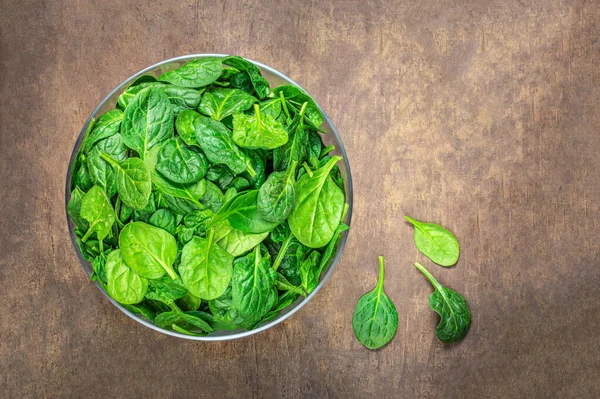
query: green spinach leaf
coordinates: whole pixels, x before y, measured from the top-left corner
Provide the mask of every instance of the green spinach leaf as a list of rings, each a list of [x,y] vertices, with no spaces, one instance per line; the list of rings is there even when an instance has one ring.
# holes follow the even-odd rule
[[[148,280],[136,274],[125,262],[121,255],[121,251],[117,249],[109,254],[106,263],[106,275],[107,283],[106,288],[109,295],[118,302],[124,304],[135,304],[142,301],[148,288]]]
[[[288,142],[288,136],[286,131],[280,123],[267,114],[262,114],[258,105],[254,105],[255,114],[251,116],[241,113],[233,115],[233,133],[232,137],[234,142],[241,147],[253,149],[257,148],[272,149],[282,146]]]
[[[220,77],[222,69],[222,63],[220,59],[213,57],[208,57],[191,61],[174,70],[163,73],[158,79],[160,82],[165,82],[184,87],[193,88],[200,88],[208,85],[214,82]]]
[[[162,228],[172,235],[175,235],[176,231],[176,222],[175,217],[172,212],[166,209],[158,209],[149,219],[148,223],[156,227]]]
[[[267,97],[270,93],[269,83],[262,75],[259,68],[253,64],[239,56],[230,56],[223,59],[223,63],[237,69],[242,72],[245,72],[248,76],[257,94],[260,99]]]
[[[404,216],[414,227],[415,232],[414,237],[415,243],[417,247],[421,252],[435,263],[445,267],[454,265],[458,260],[460,252],[459,243],[453,234],[445,228],[433,223],[425,223],[415,220],[408,216]]]
[[[219,121],[228,116],[245,111],[253,105],[257,100],[256,98],[241,90],[234,89],[213,88],[215,89],[210,89],[205,92],[198,107],[198,111],[214,119]]]
[[[243,317],[250,318],[260,318],[271,308],[267,306],[270,297],[276,274],[270,266],[270,262],[268,258],[261,255],[260,245],[257,245],[252,253],[242,258],[236,259],[233,269],[232,286],[232,297],[234,306]]]
[[[89,227],[82,239],[84,243],[94,231],[99,241],[102,241],[110,233],[116,218],[112,205],[104,192],[100,187],[96,185],[89,190],[81,200],[80,216],[89,223]]]
[[[150,173],[142,160],[138,158],[128,158],[122,162],[117,161],[105,154],[101,154],[103,159],[113,166],[116,176],[116,184],[120,199],[128,206],[135,210],[143,209],[148,203],[152,187]]]
[[[170,139],[163,144],[158,154],[156,169],[164,176],[176,183],[187,184],[197,182],[203,178],[208,168],[208,163],[203,153],[197,151],[192,148],[187,146],[180,139]]]
[[[272,172],[260,189],[257,198],[257,209],[260,216],[269,222],[282,223],[289,216],[296,202],[297,197],[295,176],[297,162],[293,160],[288,171],[282,172]]]

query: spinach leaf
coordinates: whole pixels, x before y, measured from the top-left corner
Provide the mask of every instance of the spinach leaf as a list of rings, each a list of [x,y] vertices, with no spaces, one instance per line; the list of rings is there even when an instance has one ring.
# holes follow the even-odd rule
[[[180,113],[177,117],[175,123],[175,127],[179,135],[184,142],[188,145],[198,145],[196,137],[195,123],[197,119],[199,119],[201,115],[197,112],[192,110],[185,110]]]
[[[280,246],[274,248],[277,255],[273,264],[273,269],[278,271],[288,280],[294,285],[301,285],[300,267],[309,249],[301,244],[293,235],[290,231],[289,234],[284,240]]]
[[[89,190],[93,185],[91,179],[87,170],[87,166],[85,162],[79,164],[79,167],[75,175],[73,178],[74,186],[79,188],[85,192]]]
[[[318,265],[321,255],[317,250],[313,250],[309,255],[302,263],[300,267],[300,274],[302,286],[306,292],[310,294],[317,286],[319,282],[320,275],[320,271]]]
[[[153,213],[149,219],[148,223],[156,227],[162,228],[162,229],[168,231],[171,235],[175,235],[176,231],[176,224],[175,217],[172,212],[166,209],[159,209]]]
[[[250,250],[259,244],[268,236],[268,232],[258,234],[246,233],[236,229],[233,229],[227,220],[223,220],[215,225],[215,241],[219,246],[230,254],[235,257],[242,255]]]
[[[142,317],[142,318],[152,322],[154,321],[154,312],[150,309],[147,307],[140,304],[132,304],[130,305],[123,305],[124,309],[125,308],[132,313]]]
[[[105,154],[101,154],[103,159],[113,166],[116,174],[116,181],[117,191],[122,202],[133,209],[143,209],[148,203],[152,186],[149,172],[146,166],[142,160],[138,158],[128,158],[122,162],[117,161]]]
[[[215,214],[211,223],[212,226],[227,218],[232,227],[243,232],[248,233],[258,234],[267,232],[273,229],[279,223],[275,223],[267,221],[260,216],[257,209],[257,202],[258,190],[252,190],[243,192],[237,195],[229,201]]]
[[[206,181],[205,184],[206,188],[204,193],[199,200],[201,204],[205,207],[209,209],[213,212],[216,212],[223,206],[224,202],[223,194],[219,188],[216,185],[209,181]]]
[[[282,223],[289,216],[296,202],[297,197],[295,176],[297,162],[293,160],[288,171],[282,172],[272,172],[260,189],[257,198],[257,209],[260,216],[269,222]]]
[[[436,335],[443,343],[453,343],[462,340],[466,335],[469,329],[471,321],[471,314],[465,298],[460,294],[452,290],[441,285],[418,261],[415,266],[429,281],[436,291],[429,297],[430,306],[434,311],[440,315],[440,321],[436,329]]]
[[[275,99],[270,99],[259,103],[259,108],[262,113],[271,117],[277,121],[282,111],[282,101],[278,98],[273,98]]]
[[[307,150],[309,142],[308,133],[304,126],[304,120],[303,116],[306,108],[306,102],[302,107],[301,111],[294,118],[291,123],[287,128],[289,139],[287,143],[280,147],[275,149],[273,153],[274,170],[281,171],[289,169],[291,163],[295,161],[299,165],[306,161],[308,154]]]
[[[109,254],[105,264],[107,282],[106,289],[109,295],[118,302],[124,304],[135,304],[142,301],[148,288],[148,280],[135,273],[125,262],[121,255],[121,251],[118,249],[113,251]]]
[[[210,325],[200,318],[196,317],[192,312],[183,312],[173,304],[170,305],[174,308],[171,311],[158,314],[155,318],[154,323],[158,326],[164,329],[172,329],[181,333],[198,335],[195,331],[207,332],[208,333],[215,331]]]
[[[257,151],[249,150],[245,150],[250,162],[251,170],[254,171],[254,174],[249,173],[248,170],[244,171],[240,176],[244,178],[249,182],[252,187],[257,189],[260,188],[266,179],[266,170],[265,161]]]
[[[165,82],[184,87],[193,88],[200,88],[208,85],[214,82],[220,77],[222,69],[222,63],[220,59],[213,57],[208,57],[191,61],[174,70],[163,73],[158,79],[160,82]]]
[[[205,92],[198,107],[198,111],[205,115],[209,116],[214,119],[219,121],[228,116],[245,111],[253,105],[257,100],[256,98],[241,90],[234,89],[213,88],[215,89],[210,89]]]
[[[154,198],[154,193],[151,192],[147,205],[144,208],[140,209],[133,210],[132,221],[141,221],[148,224],[149,219],[157,210]]]
[[[156,279],[168,274],[173,280],[178,277],[172,266],[177,255],[177,245],[174,237],[165,230],[147,224],[143,222],[134,222],[126,225],[121,231],[119,238],[119,245],[121,249],[121,254],[126,263],[130,267],[140,276],[150,279]]]
[[[214,243],[214,230],[210,230],[206,238],[193,237],[183,248],[181,262],[178,269],[185,286],[191,293],[203,299],[209,300],[216,299],[224,293],[231,280],[233,257]]]
[[[185,311],[195,311],[200,307],[201,303],[201,299],[187,291],[184,296],[176,300],[178,307]]]
[[[224,324],[232,327],[227,329],[247,328],[255,324],[258,320],[249,320],[242,316],[233,304],[231,284],[219,298],[208,302],[209,308],[215,319]]]
[[[228,189],[232,188],[236,190],[236,193],[244,190],[250,187],[250,183],[247,179],[237,176],[231,183],[228,187],[227,189]]]
[[[241,147],[249,148],[251,149],[256,148],[273,149],[284,145],[288,140],[288,136],[286,131],[281,124],[270,116],[260,112],[259,105],[255,104],[254,107],[255,114],[251,116],[242,113],[233,115],[233,133],[232,137],[234,142]]]
[[[86,153],[99,141],[114,135],[118,133],[123,117],[123,112],[118,109],[114,109],[105,113],[101,116],[99,118],[93,129],[85,141],[85,146],[82,150]]]
[[[308,136],[308,144],[307,155],[309,163],[313,168],[317,168],[319,164],[319,160],[320,154],[322,150],[323,144],[321,138],[319,134],[311,130]]]
[[[259,318],[271,308],[267,307],[275,279],[275,272],[271,269],[269,259],[261,255],[260,245],[257,245],[252,253],[242,258],[236,259],[233,269],[232,286],[232,294],[233,304],[238,311],[243,317],[250,318]]]
[[[90,281],[97,281],[102,287],[106,289],[107,282],[106,269],[107,256],[112,252],[111,248],[103,253],[101,253],[94,257],[91,262],[92,268],[92,273],[90,277]],[[89,244],[92,240],[88,240],[85,244]]]
[[[121,134],[117,134],[100,141],[96,144],[88,154],[86,161],[89,175],[93,183],[101,187],[105,192],[109,198],[113,197],[117,190],[115,173],[111,165],[102,158],[102,154],[108,154],[114,159],[121,161],[126,160],[126,148],[123,143]]]
[[[163,90],[166,85],[162,83],[158,82],[154,81],[142,82],[136,85],[133,84],[129,87],[119,96],[117,102],[117,106],[124,111],[127,107],[133,100],[139,92],[147,88],[152,87],[157,88]]]
[[[205,177],[208,180],[214,183],[222,190],[224,189],[232,182],[236,175],[233,171],[223,164],[213,164],[208,170]]]
[[[83,198],[85,194],[77,185],[71,193],[71,197],[67,206],[67,210],[73,221],[76,227],[84,231],[88,230],[89,224],[85,219],[81,217],[81,203]]]
[[[232,138],[231,133],[222,123],[200,115],[194,121],[194,126],[197,142],[207,157],[212,163],[219,164],[224,164],[236,173],[240,173],[246,170],[253,176],[257,173],[252,169],[248,156],[237,146]]]
[[[167,97],[161,89],[151,87],[141,90],[129,104],[124,112],[121,130],[124,144],[139,154],[140,158],[144,159],[148,150],[173,135],[174,127],[174,118],[172,106]]]
[[[300,110],[305,102],[307,103],[305,115],[305,119],[309,122],[312,127],[319,128],[323,122],[323,116],[317,104],[306,92],[294,85],[283,85],[273,89],[273,94],[278,97],[282,92],[287,102],[294,108],[292,109]]]
[[[270,93],[269,83],[262,75],[259,68],[253,64],[239,56],[229,56],[221,61],[225,64],[235,68],[242,72],[245,72],[248,76],[257,94],[260,99],[267,97]]]
[[[392,340],[395,334],[398,326],[398,315],[394,305],[384,291],[384,259],[381,255],[379,258],[379,278],[376,286],[374,290],[362,296],[358,301],[352,321],[353,330],[359,342],[369,349],[377,349],[382,347]]]
[[[333,157],[328,163],[314,172],[312,176],[306,174],[301,177],[297,184],[298,198],[295,206],[287,219],[291,230],[301,243],[312,248],[319,248],[325,245],[332,239],[339,222],[344,206],[344,193],[331,179],[330,172],[341,157]]]
[[[415,228],[414,238],[417,248],[426,256],[434,262],[442,266],[452,266],[458,261],[460,250],[458,241],[452,233],[446,229],[434,223],[425,223],[415,220],[408,216],[404,216]]]
[[[202,209],[203,207],[199,200],[206,191],[206,180],[201,180],[198,182],[187,185],[171,182],[162,177],[158,172],[151,172],[151,178],[154,188],[158,191],[164,194],[165,201],[168,197],[167,196],[178,198],[186,201],[192,209]]]
[[[148,280],[148,289],[145,298],[162,302],[168,305],[176,300],[184,297],[188,292],[179,278],[175,280],[165,276],[159,279]]]
[[[156,168],[161,174],[173,182],[182,184],[195,183],[203,178],[208,168],[208,163],[205,156],[200,152],[196,151],[192,148],[187,146],[179,139],[170,139],[163,144],[158,154]]]
[[[199,90],[171,85],[164,85],[163,91],[171,103],[175,117],[185,110],[193,110],[197,108],[200,102],[203,89]]]
[[[276,271],[276,276],[275,285],[278,290],[283,291],[287,291],[291,292],[295,294],[294,299],[299,295],[305,296],[304,290],[301,288],[290,283],[284,275]],[[277,309],[280,310],[282,309]]]
[[[322,254],[318,269],[318,275],[320,276],[323,271],[327,268],[335,256],[337,248],[341,239],[341,234],[345,231],[349,230],[349,226],[342,222],[340,222],[332,238],[326,247]]]
[[[116,218],[112,205],[104,192],[100,187],[96,185],[89,190],[81,200],[80,216],[89,222],[89,227],[82,239],[83,243],[89,238],[91,234],[95,232],[99,241],[102,241],[110,232]]]

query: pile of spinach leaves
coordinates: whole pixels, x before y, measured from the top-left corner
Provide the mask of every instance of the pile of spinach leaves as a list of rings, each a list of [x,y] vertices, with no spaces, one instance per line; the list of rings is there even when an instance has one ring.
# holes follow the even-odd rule
[[[282,310],[315,289],[334,256],[342,234],[349,227],[343,222],[346,211],[344,181],[337,164],[341,157],[328,155],[333,148],[324,146],[321,139],[323,116],[313,99],[298,87],[289,85],[271,88],[256,66],[240,56],[193,60],[156,78],[146,75],[139,78],[121,94],[115,108],[91,122],[74,164],[68,212],[74,225],[80,252],[93,266],[92,280],[97,280],[109,295],[128,309],[162,328],[190,335],[204,335],[219,330],[252,329],[277,317]]]

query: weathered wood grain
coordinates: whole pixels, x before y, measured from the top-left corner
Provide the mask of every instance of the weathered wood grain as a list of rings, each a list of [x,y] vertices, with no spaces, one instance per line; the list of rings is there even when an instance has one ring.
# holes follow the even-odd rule
[[[205,2],[184,0],[175,2],[3,0],[0,18],[0,277],[0,397],[159,397],[348,398],[389,397],[414,398],[584,398],[599,397],[600,252],[600,6],[596,1],[340,1],[280,2],[271,0]],[[178,55],[204,52],[235,53],[272,65],[301,83],[329,113],[341,133],[351,162],[355,191],[354,218],[346,252],[331,280],[310,304],[284,324],[251,338],[227,343],[193,343],[160,335],[124,317],[87,280],[68,239],[64,210],[64,178],[71,150],[83,122],[101,98],[126,77],[147,65]],[[411,229],[403,220],[404,213],[443,224],[456,234],[463,248],[459,264],[453,269],[430,268],[440,281],[466,295],[474,315],[470,333],[462,343],[444,347],[434,336],[436,317],[427,307],[430,285],[411,267],[414,260],[424,260],[413,246]],[[386,289],[399,310],[400,326],[393,343],[378,352],[368,352],[352,337],[351,318],[355,301],[376,283],[377,258],[381,253],[387,258]]]

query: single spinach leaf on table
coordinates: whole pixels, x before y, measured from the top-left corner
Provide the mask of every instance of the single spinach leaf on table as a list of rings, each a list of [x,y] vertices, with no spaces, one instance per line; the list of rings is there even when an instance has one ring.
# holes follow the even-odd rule
[[[208,85],[214,82],[220,77],[222,69],[222,64],[221,60],[215,57],[208,57],[187,62],[187,63],[176,69],[164,73],[157,79],[160,81],[183,87],[192,88],[200,88]]]
[[[214,241],[214,230],[211,229],[208,233],[206,238],[193,237],[183,248],[181,262],[178,269],[185,287],[193,294],[203,299],[209,300],[216,299],[224,293],[231,280],[233,257],[217,245]]]
[[[150,225],[143,222],[134,222],[126,225],[121,231],[119,238],[119,245],[121,249],[121,254],[128,266],[132,268],[138,275],[150,279],[157,279],[167,274],[173,279],[179,278],[172,267],[177,255],[177,247],[175,238],[165,230]]]
[[[175,235],[176,231],[176,222],[175,217],[172,212],[167,209],[159,209],[153,213],[148,222],[149,224],[167,231],[172,235]]]
[[[404,216],[414,227],[415,232],[414,237],[415,243],[417,247],[421,252],[435,263],[442,266],[452,266],[458,261],[460,250],[458,241],[452,233],[446,229],[434,223],[425,223],[415,220],[408,216]]]
[[[260,99],[267,97],[271,93],[268,81],[262,76],[259,68],[250,62],[238,56],[228,56],[221,61],[225,64],[235,68],[242,72],[245,72],[248,76],[253,87]]]
[[[289,216],[296,202],[297,197],[295,176],[297,163],[294,160],[287,171],[271,173],[260,189],[257,198],[257,209],[260,216],[269,222],[282,223]]]
[[[276,275],[270,264],[269,258],[262,255],[260,245],[257,245],[253,251],[245,257],[236,259],[233,269],[232,286],[232,294],[233,304],[241,315],[247,318],[260,318],[270,309],[267,307]]]
[[[93,129],[85,141],[85,146],[83,149],[83,153],[88,153],[91,148],[99,141],[114,135],[118,133],[123,117],[123,110],[115,109],[107,112],[100,116]]]
[[[106,262],[106,275],[107,283],[106,288],[109,295],[118,302],[122,304],[135,304],[142,301],[148,288],[148,280],[135,273],[125,262],[121,255],[121,250],[118,249],[111,252],[108,256]]]
[[[246,170],[253,177],[256,173],[250,164],[250,160],[243,150],[238,147],[232,138],[231,132],[222,123],[201,115],[194,120],[194,127],[196,135],[196,141],[207,157],[212,163],[219,164],[224,164],[236,173],[241,173]]]
[[[172,106],[164,92],[160,88],[150,87],[141,90],[129,104],[124,112],[121,129],[121,133],[125,145],[138,153],[140,158],[144,159],[148,151],[161,142],[173,136],[174,128],[174,116]]]
[[[89,227],[86,233],[82,238],[83,243],[95,232],[98,240],[102,241],[111,231],[112,226],[116,219],[114,210],[109,200],[104,192],[100,187],[96,185],[89,190],[81,200],[80,216],[89,223]]]
[[[138,158],[128,158],[121,162],[115,160],[106,154],[102,153],[101,155],[103,159],[113,166],[116,176],[116,186],[119,197],[123,203],[135,210],[143,209],[148,203],[152,187],[150,173],[142,160]]]
[[[345,197],[344,193],[331,179],[330,172],[341,157],[332,157],[330,161],[322,167],[313,172],[312,176],[306,174],[301,177],[297,184],[298,198],[295,206],[287,219],[291,230],[301,243],[312,248],[319,248],[324,246],[332,239],[339,222],[344,206]]]
[[[257,100],[256,98],[241,90],[235,89],[214,88],[206,91],[203,95],[200,103],[198,107],[198,111],[214,119],[219,121],[228,116],[245,111],[253,105]]]
[[[233,132],[232,137],[235,143],[241,147],[253,149],[259,148],[268,149],[273,149],[284,145],[288,140],[288,136],[286,131],[280,123],[267,114],[262,114],[260,110],[259,105],[255,104],[254,107],[255,115],[248,115],[241,113],[233,115]]]
[[[416,262],[415,266],[429,281],[435,289],[434,293],[429,297],[430,306],[434,311],[440,315],[440,321],[436,329],[436,335],[443,343],[453,343],[462,340],[466,335],[469,329],[471,321],[471,314],[467,303],[464,297],[460,294],[452,290],[441,285],[420,263]]]
[[[359,342],[369,349],[377,349],[387,344],[395,335],[398,325],[398,315],[395,306],[386,294],[384,290],[384,259],[381,255],[379,258],[379,276],[377,284],[374,290],[362,296],[358,301],[352,321],[353,330]]]
[[[184,184],[195,183],[203,178],[208,168],[208,163],[204,154],[184,144],[182,140],[173,138],[163,143],[158,154],[156,168],[163,176],[176,183]]]

